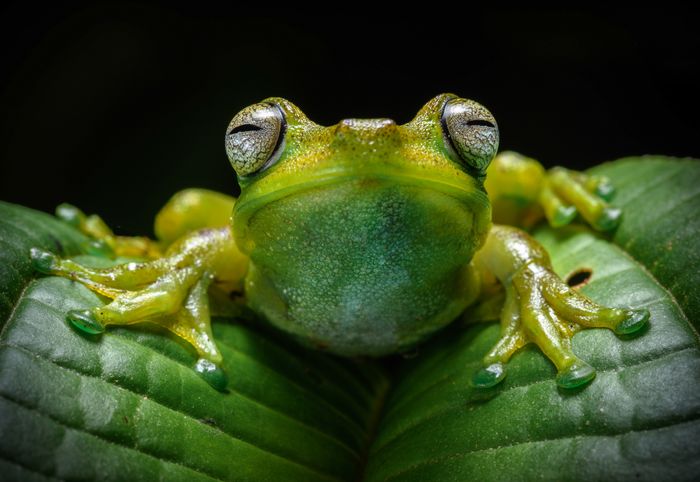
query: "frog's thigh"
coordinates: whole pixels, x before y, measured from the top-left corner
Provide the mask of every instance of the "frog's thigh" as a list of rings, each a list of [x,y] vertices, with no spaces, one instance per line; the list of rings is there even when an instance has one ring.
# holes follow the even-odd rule
[[[514,228],[502,226],[494,226],[483,248],[475,257],[475,264],[496,276],[505,287],[506,301],[501,316],[501,338],[484,359],[485,368],[476,374],[473,382],[478,386],[493,386],[506,376],[504,365],[519,348],[529,343],[535,343],[558,368],[557,384],[566,388],[576,387],[590,381],[595,375],[593,368],[573,354],[570,340],[579,329],[599,327],[611,329],[619,335],[632,333],[639,330],[647,322],[649,311],[605,307],[597,304],[566,285],[552,270],[548,255],[539,243],[524,232]]]
[[[159,212],[156,217],[154,229],[158,239],[167,245],[188,233],[203,228],[229,226],[231,222],[231,216],[235,202],[235,198],[217,192],[204,189],[193,188],[180,191],[173,196]]]

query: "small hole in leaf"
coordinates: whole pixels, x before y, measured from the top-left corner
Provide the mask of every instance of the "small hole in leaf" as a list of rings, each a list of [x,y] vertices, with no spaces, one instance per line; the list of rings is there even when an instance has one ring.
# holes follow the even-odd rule
[[[568,285],[573,288],[579,288],[587,284],[592,276],[592,269],[588,268],[581,268],[568,276],[566,281]]]

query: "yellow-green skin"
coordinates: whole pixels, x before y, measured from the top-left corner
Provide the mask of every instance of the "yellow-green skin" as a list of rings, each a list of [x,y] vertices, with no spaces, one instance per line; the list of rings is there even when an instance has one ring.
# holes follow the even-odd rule
[[[482,246],[491,223],[490,203],[481,181],[462,170],[447,150],[440,122],[444,97],[438,97],[425,106],[411,123],[400,126],[388,119],[347,119],[332,127],[322,127],[309,121],[299,109],[283,99],[267,99],[283,109],[287,123],[284,148],[276,164],[258,175],[240,179],[242,193],[234,208],[233,223],[236,244],[251,260],[244,291],[249,305],[275,325],[308,344],[342,355],[383,355],[407,349],[457,317],[478,292],[469,265],[474,253]]]
[[[160,324],[193,345],[200,358],[195,369],[215,387],[225,388],[225,377],[219,365],[223,361],[210,329],[209,296],[213,291],[243,291],[245,303],[263,318],[308,346],[345,356],[379,356],[407,350],[456,318],[477,300],[484,318],[494,319],[487,307],[500,307],[501,338],[484,357],[484,367],[472,378],[475,386],[493,386],[505,377],[505,364],[519,348],[534,342],[558,368],[557,384],[568,389],[591,381],[596,371],[572,352],[571,339],[578,329],[604,327],[623,335],[637,331],[648,321],[648,310],[601,307],[565,284],[552,270],[546,250],[519,228],[491,224],[492,208],[498,221],[529,226],[544,215],[553,227],[569,223],[577,213],[597,230],[613,228],[621,212],[602,201],[613,192],[606,180],[555,167],[547,173],[537,161],[512,153],[501,153],[485,171],[497,148],[498,134],[492,114],[476,103],[446,93],[429,101],[411,122],[400,126],[388,119],[347,119],[327,128],[311,122],[297,107],[282,98],[271,98],[239,112],[227,131],[227,151],[237,170],[242,193],[238,199],[198,188],[177,193],[157,215],[155,229],[159,241],[115,236],[98,216],[86,216],[73,206],[61,205],[56,213],[119,254],[136,255],[151,259],[97,270],[34,248],[30,253],[36,270],[77,280],[113,301],[96,309],[71,311],[66,318],[81,330],[97,334],[110,325],[125,325],[148,321]]]

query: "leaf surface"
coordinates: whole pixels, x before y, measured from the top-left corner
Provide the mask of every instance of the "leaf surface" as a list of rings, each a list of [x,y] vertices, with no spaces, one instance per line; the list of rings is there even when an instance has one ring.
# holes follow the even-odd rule
[[[700,186],[700,162],[637,157],[606,164],[594,169],[612,178],[618,189],[615,203],[624,209],[623,223],[610,239],[577,226],[562,230],[540,229],[535,234],[550,252],[556,271],[565,278],[585,267],[593,272],[589,283],[581,289],[594,300],[611,306],[646,307],[652,312],[649,329],[640,336],[622,339],[605,330],[585,330],[574,337],[574,351],[598,370],[598,377],[584,389],[566,392],[556,387],[553,366],[536,348],[528,347],[513,357],[505,383],[490,390],[473,390],[468,382],[499,333],[496,323],[469,326],[455,324],[424,345],[412,360],[389,360],[392,376],[382,362],[356,362],[307,351],[266,330],[227,319],[215,319],[214,332],[231,379],[230,393],[215,392],[190,369],[196,358],[191,348],[155,328],[114,329],[99,337],[83,336],[64,323],[66,311],[100,305],[101,299],[77,283],[54,277],[35,277],[29,264],[28,249],[37,246],[68,256],[79,254],[85,237],[47,214],[0,202],[0,479],[211,480],[517,480],[541,478],[557,480],[696,480],[700,474],[700,356],[696,330],[700,296],[697,193]]]
[[[376,405],[388,383],[382,370],[373,362],[362,365],[300,349],[249,327],[220,320],[213,329],[225,360],[225,369],[231,374],[230,393],[222,394],[212,389],[191,370],[196,357],[188,346],[156,330],[114,329],[99,337],[81,336],[64,321],[67,310],[98,306],[102,300],[78,283],[55,277],[33,278],[28,256],[30,247],[39,246],[66,254],[76,254],[84,238],[50,216],[4,203],[0,205],[0,264],[10,276],[4,278],[2,331],[0,345],[0,459],[18,473],[61,478],[102,478],[118,480],[345,480],[360,470]]]

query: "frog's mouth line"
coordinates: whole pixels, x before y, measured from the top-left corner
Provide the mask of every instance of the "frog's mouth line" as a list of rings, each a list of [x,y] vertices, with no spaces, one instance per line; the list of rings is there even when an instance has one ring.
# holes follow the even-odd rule
[[[358,180],[377,181],[390,181],[400,184],[427,189],[453,197],[469,206],[471,213],[481,213],[477,221],[480,226],[487,226],[490,222],[491,216],[489,199],[480,182],[472,178],[448,178],[444,176],[429,175],[422,171],[415,172],[404,169],[391,170],[385,169],[374,171],[352,172],[344,168],[326,170],[305,177],[300,181],[293,183],[284,183],[285,179],[277,179],[274,184],[267,184],[262,186],[251,186],[238,200],[234,209],[234,232],[237,242],[245,243],[248,222],[259,209],[275,201],[310,190]],[[245,246],[240,246],[244,251],[248,251]]]

